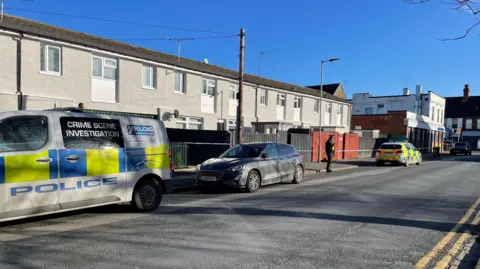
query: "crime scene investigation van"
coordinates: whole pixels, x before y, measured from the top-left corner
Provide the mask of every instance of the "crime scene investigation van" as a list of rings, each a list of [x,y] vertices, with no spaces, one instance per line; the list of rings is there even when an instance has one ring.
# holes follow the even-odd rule
[[[161,202],[164,193],[170,192],[172,188],[170,154],[167,134],[163,122],[159,120],[98,115],[66,110],[64,111],[19,111],[0,113],[0,222],[4,221],[124,202],[130,202],[137,209],[144,212],[156,209]]]

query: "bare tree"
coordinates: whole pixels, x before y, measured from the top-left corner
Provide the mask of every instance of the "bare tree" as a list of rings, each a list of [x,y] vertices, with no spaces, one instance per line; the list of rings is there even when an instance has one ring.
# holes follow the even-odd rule
[[[441,3],[452,6],[450,8],[453,10],[464,12],[468,12],[474,16],[477,22],[468,28],[463,35],[453,38],[445,38],[440,40],[444,41],[453,40],[457,40],[462,39],[469,35],[472,30],[480,24],[480,20],[476,17],[480,12],[480,0],[439,0]],[[402,0],[402,2],[409,4],[422,4],[433,1],[431,0]]]

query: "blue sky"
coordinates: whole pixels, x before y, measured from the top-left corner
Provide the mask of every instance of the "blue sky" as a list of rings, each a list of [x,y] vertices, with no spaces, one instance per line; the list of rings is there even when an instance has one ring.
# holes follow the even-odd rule
[[[386,95],[401,94],[402,88],[407,87],[413,90],[416,84],[422,84],[425,90],[431,90],[443,96],[461,96],[464,84],[469,83],[473,95],[480,95],[480,35],[480,27],[464,40],[443,42],[438,39],[462,35],[465,29],[475,22],[474,16],[466,12],[453,11],[438,1],[421,5],[409,5],[397,0],[244,0],[240,1],[228,0],[139,0],[135,1],[117,0],[71,0],[67,1],[51,0],[5,0],[5,8],[29,9],[151,24],[200,29],[235,34],[243,27],[246,31],[245,69],[247,73],[258,74],[260,51],[266,51],[261,68],[261,75],[273,79],[301,85],[319,84],[320,60],[338,56],[342,61],[325,64],[324,83],[342,82],[349,96],[357,92],[369,92],[375,95]],[[33,13],[15,10],[6,10],[7,13],[113,39],[128,38],[203,37],[211,34],[138,26]],[[182,56],[201,61],[206,57],[211,64],[238,70],[238,38],[186,41],[182,42]],[[176,55],[178,45],[172,41],[147,41],[137,40],[129,43]]]

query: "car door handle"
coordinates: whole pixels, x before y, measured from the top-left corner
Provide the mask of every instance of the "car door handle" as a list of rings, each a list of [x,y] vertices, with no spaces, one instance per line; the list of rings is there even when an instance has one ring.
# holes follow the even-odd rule
[[[65,158],[65,160],[69,162],[76,162],[80,160],[81,158],[75,155],[72,155]]]
[[[54,160],[51,158],[44,157],[46,158],[41,158],[36,160],[36,162],[41,163],[50,163]]]

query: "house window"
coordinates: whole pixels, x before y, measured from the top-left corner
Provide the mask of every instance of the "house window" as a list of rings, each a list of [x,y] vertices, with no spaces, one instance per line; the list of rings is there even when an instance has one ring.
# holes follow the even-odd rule
[[[466,124],[465,129],[470,130],[468,129],[472,129],[472,125],[473,121],[472,119],[466,119]]]
[[[285,94],[277,94],[277,106],[280,106],[284,107],[285,105],[286,99]]]
[[[325,122],[326,125],[329,125],[330,123],[332,109],[332,105],[331,103],[327,103],[326,105]]]
[[[203,79],[202,82],[202,94],[205,95],[211,96],[215,96],[216,88],[216,84],[215,80],[205,79]]]
[[[268,104],[268,91],[265,89],[260,89],[260,104],[263,105],[267,106]]]
[[[155,87],[155,68],[151,66],[149,66],[143,65],[143,69],[142,76],[143,77],[142,82],[142,86],[143,88],[154,89]]]
[[[477,119],[476,124],[477,122],[476,129],[480,129],[480,119]]]
[[[369,115],[372,114],[373,114],[373,108],[365,108],[365,114]]]
[[[298,108],[300,109],[302,105],[301,102],[301,97],[294,97],[294,108]]]
[[[431,118],[433,122],[435,119],[435,108],[432,107]]]
[[[184,77],[185,79],[184,73],[180,72],[174,72],[174,92],[179,93],[185,93],[185,82]]]
[[[384,104],[378,104],[377,107],[379,109],[383,109],[384,108]]]
[[[55,74],[59,75],[61,72],[61,49],[60,47],[43,44],[41,44],[40,58],[41,64],[41,71],[43,72]]]
[[[117,60],[113,59],[96,56],[93,56],[92,61],[92,76],[111,80],[116,80],[116,78]]]
[[[176,128],[181,129],[201,130],[202,130],[203,119],[202,118],[190,117],[183,117],[181,118],[176,120]]]
[[[229,99],[235,100],[239,99],[237,97],[237,95],[239,91],[239,87],[238,85],[234,85],[230,84],[229,87]]]
[[[319,112],[320,100],[315,100],[314,107],[314,112],[317,113]]]
[[[339,104],[341,105],[338,105],[337,112],[337,125],[339,126],[343,126],[343,105]]]
[[[437,112],[437,122],[440,122],[440,110],[438,107]]]

